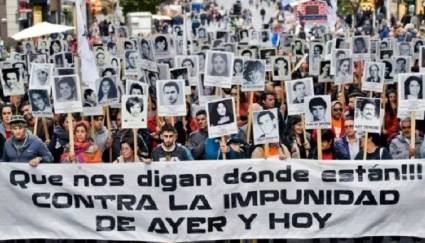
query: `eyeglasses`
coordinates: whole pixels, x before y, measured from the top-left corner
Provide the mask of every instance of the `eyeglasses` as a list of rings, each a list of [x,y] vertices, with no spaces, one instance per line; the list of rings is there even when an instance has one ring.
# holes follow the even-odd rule
[[[402,126],[401,129],[411,129],[411,126]]]
[[[334,108],[333,111],[337,112],[341,112],[344,110],[341,108]]]
[[[345,125],[347,126],[343,126],[346,128],[354,128],[354,125]]]

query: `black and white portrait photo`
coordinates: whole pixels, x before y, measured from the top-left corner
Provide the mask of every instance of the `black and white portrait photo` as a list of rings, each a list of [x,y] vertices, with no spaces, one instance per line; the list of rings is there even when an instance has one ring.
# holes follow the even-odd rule
[[[407,73],[403,74],[398,74],[398,92],[399,108],[404,109],[410,111],[414,111],[423,110],[425,101],[424,96],[424,75],[417,73]]]
[[[147,128],[147,111],[148,107],[147,100],[147,96],[143,95],[123,95],[122,98],[121,108],[122,114],[122,127],[127,129],[128,128]]]
[[[318,78],[319,83],[320,82],[332,82],[333,78],[334,77],[330,74],[331,66],[331,61],[329,60],[322,60],[320,63],[320,70]]]
[[[321,95],[319,96],[309,96],[305,98],[304,108],[305,112],[305,123],[306,129],[331,129],[331,97],[328,95]]]
[[[17,95],[21,95],[25,94],[24,82],[23,81],[21,77],[19,68],[15,67],[13,68],[5,68],[1,70],[2,72],[2,81],[3,95],[6,96]]]
[[[290,80],[291,78],[291,68],[290,57],[288,56],[278,56],[273,58],[272,63],[273,63],[273,67],[272,76],[274,81],[279,81]]]
[[[207,114],[208,118],[208,134],[209,138],[221,137],[225,135],[229,135],[237,133],[237,128],[235,111],[234,98],[226,98],[224,99],[216,100],[208,102],[206,105]]]
[[[249,41],[249,31],[247,29],[243,29],[239,31],[239,41],[244,43],[248,43]]]
[[[178,67],[186,67],[188,71],[188,76],[189,82],[191,86],[196,86],[196,82],[197,80],[199,67],[198,66],[198,56],[196,55],[191,55],[189,56],[177,56],[176,58],[176,62]]]
[[[148,93],[148,85],[145,83],[139,81],[131,80],[127,80],[126,83],[126,94],[129,95],[147,95]]]
[[[29,85],[30,89],[50,89],[51,87],[51,83],[53,75],[53,65],[51,64],[42,64],[32,63],[31,70],[30,80]]]
[[[120,26],[116,28],[117,30],[117,34],[118,36],[116,37],[121,38],[127,38],[128,36],[128,30],[126,26]]]
[[[356,36],[352,37],[352,51],[353,55],[358,56],[367,56],[370,52],[370,36]]]
[[[337,67],[336,65],[335,83],[337,84],[352,83],[353,81],[353,62],[352,58],[340,58],[336,60]]]
[[[242,83],[243,76],[244,60],[244,59],[239,57],[234,59],[233,68],[233,73],[232,84],[235,85],[241,85]]]
[[[379,52],[379,56],[381,60],[387,59],[391,59],[392,58],[394,54],[394,50],[392,49],[383,49],[385,50],[380,50]]]
[[[380,99],[378,98],[356,97],[356,104],[354,116],[355,116],[354,123],[355,128],[359,130],[359,131],[375,133],[380,133],[381,127],[381,122],[380,118],[381,116],[381,112]]]
[[[85,88],[82,93],[83,114],[86,116],[90,116],[103,115],[103,108],[102,106],[98,106],[97,100],[97,95],[95,90],[91,88]]]
[[[85,88],[83,92],[83,108],[92,107],[96,107],[98,103],[97,103],[98,101],[97,96],[95,90],[94,90],[90,88]]]
[[[185,81],[185,86],[190,86],[189,79],[189,72],[187,67],[178,67],[176,68],[170,69],[170,78],[173,79],[180,79]]]
[[[55,76],[53,86],[52,84],[53,90],[53,96],[55,112],[56,113],[82,112],[82,105],[80,89],[80,84],[79,80],[78,75],[66,75],[62,76]]]
[[[156,59],[168,58],[172,57],[175,53],[174,45],[171,44],[174,44],[170,41],[170,37],[166,35],[154,35],[153,38],[154,55]]]
[[[216,51],[206,51],[206,57],[205,74],[204,78],[206,86],[214,86],[224,88],[230,88],[232,83],[233,65],[234,54],[232,53]]]
[[[115,76],[111,77],[105,77],[101,78],[96,81],[97,92],[98,104],[102,105],[106,105],[119,102],[118,101],[118,89],[115,80]]]
[[[203,27],[199,27],[201,28],[198,28],[196,33],[198,40],[203,41],[208,40],[208,37],[206,29]]]
[[[50,41],[49,39],[45,38],[41,38],[38,40],[37,49],[39,52],[40,53],[46,54],[49,53]]]
[[[309,74],[312,75],[318,76],[320,72],[320,61],[321,61],[323,57],[323,53],[324,47],[323,43],[314,42],[312,43],[311,43],[309,51]]]
[[[410,71],[410,60],[411,60],[409,56],[396,56],[398,57],[394,57],[393,59],[394,75],[411,72]]]
[[[252,50],[250,49],[241,49],[240,52],[240,56],[242,56],[244,58],[254,58],[254,55]]]
[[[412,43],[413,43],[413,55],[416,57],[418,57],[421,47],[424,46],[424,40],[422,39],[414,39]]]
[[[218,97],[220,97],[216,93],[217,88],[213,86],[205,86],[204,83],[204,78],[203,80],[204,75],[202,74],[200,74],[197,87],[199,100],[200,104],[204,104],[208,101],[215,99]]]
[[[297,39],[293,42],[292,47],[292,54],[298,56],[304,55],[304,49],[303,40],[299,39]]]
[[[266,71],[272,71],[272,60],[276,55],[276,49],[270,48],[266,48],[268,49],[260,49],[260,59],[265,60],[266,64]]]
[[[351,57],[351,51],[348,49],[333,49],[331,52],[331,67],[330,74],[335,76],[338,65],[337,61],[338,59],[347,58]]]
[[[390,60],[382,60],[382,62],[384,65],[384,77],[385,83],[392,83],[394,81],[393,68],[393,62],[390,58]]]
[[[277,143],[279,142],[279,128],[278,123],[277,108],[272,108],[274,109],[270,109],[254,112],[253,113],[253,126],[254,144],[256,145],[258,144]]]
[[[401,56],[412,56],[412,49],[410,44],[412,43],[408,42],[401,42],[399,43],[398,44],[398,55]]]
[[[140,55],[141,59],[150,60],[150,61],[154,61],[152,46],[150,39],[146,38],[141,38],[139,43],[139,50],[138,48]]]
[[[265,86],[265,67],[266,65],[264,60],[254,59],[244,59],[244,62],[243,77],[241,89],[243,92],[248,91],[263,91]]]
[[[386,65],[381,62],[365,62],[365,64],[363,78],[362,90],[366,91],[379,92],[383,92],[384,78],[385,66]]]
[[[96,64],[98,68],[104,68],[105,66],[109,66],[109,53],[105,51],[99,51],[95,53]]]
[[[303,79],[294,80],[290,81],[287,81],[285,87],[286,89],[288,109],[288,114],[291,115],[304,114],[304,104],[306,96],[313,96],[314,94],[313,86],[313,82],[312,78],[305,78]]]
[[[158,116],[186,116],[186,109],[185,94],[186,96],[185,81],[183,80],[157,80],[156,91],[158,103]]]
[[[138,51],[131,50],[125,52],[124,65],[125,63],[125,75],[139,75],[139,56],[137,52]]]
[[[32,113],[34,117],[51,117],[53,116],[52,107],[49,96],[49,91],[46,89],[30,89],[28,93],[30,104],[32,109]]]

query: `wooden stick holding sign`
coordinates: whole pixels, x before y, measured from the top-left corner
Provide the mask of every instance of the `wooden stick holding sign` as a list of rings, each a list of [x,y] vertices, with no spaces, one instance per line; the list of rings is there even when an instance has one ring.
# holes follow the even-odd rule
[[[365,132],[364,142],[363,145],[364,143],[363,151],[364,149],[363,154],[363,160],[367,160],[367,152],[368,136],[368,132]],[[369,97],[372,98],[372,92],[369,92]]]
[[[301,121],[303,125],[303,136],[304,142],[303,147],[306,142],[307,144],[307,134],[305,126],[305,117],[304,113],[302,114],[301,115]],[[309,154],[309,150],[307,149],[306,149],[306,154],[307,158]]]
[[[70,149],[69,153],[71,154],[75,154],[74,142],[73,119],[72,115],[71,113],[67,113],[68,128],[69,140],[69,149]],[[75,156],[72,161],[69,161],[75,163]]]
[[[33,133],[36,137],[37,135],[38,121],[39,120],[38,117],[35,117],[35,121],[33,129]]]
[[[323,158],[322,153],[322,132],[320,128],[318,128],[317,131],[316,136],[317,134],[317,144],[318,160],[321,160]]]
[[[225,136],[222,136],[221,139],[221,143],[225,145],[226,145],[226,141]],[[226,153],[222,152],[222,159],[225,160],[226,160]]]
[[[110,111],[109,106],[110,105],[106,106],[106,117],[107,125],[108,135],[108,139],[111,138],[111,126]],[[109,162],[112,162],[112,148],[111,146],[108,150],[109,154]]]
[[[416,145],[415,147],[416,141],[416,111],[412,111],[411,114],[411,135],[410,142],[411,140],[410,147],[411,149],[416,150]],[[413,159],[415,158],[416,151],[414,155],[409,158]]]
[[[134,160],[135,162],[138,161],[138,138],[137,140],[138,136],[138,130],[139,129],[135,128],[133,130],[133,136],[134,152]]]
[[[49,144],[50,142],[50,137],[48,128],[47,121],[45,117],[42,118],[42,123],[45,136],[45,140],[46,144]]]
[[[249,111],[247,127],[247,143],[251,142],[250,141],[251,134],[252,118],[252,114],[253,110],[252,108],[253,104],[254,92],[252,91],[250,91],[249,104]]]

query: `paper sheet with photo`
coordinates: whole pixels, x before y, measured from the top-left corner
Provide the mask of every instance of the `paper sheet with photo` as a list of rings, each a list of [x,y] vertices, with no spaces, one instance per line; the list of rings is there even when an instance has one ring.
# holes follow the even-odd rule
[[[286,91],[286,95],[288,107],[288,115],[295,115],[304,114],[304,103],[307,96],[314,96],[313,82],[312,78],[303,78],[305,79],[300,79],[289,81],[287,81],[285,87]]]
[[[139,81],[133,80],[126,80],[126,85],[125,94],[128,95],[143,95],[148,96],[149,92],[149,88],[148,84]]]
[[[33,117],[46,117],[50,118],[53,117],[53,113],[51,100],[50,99],[49,90],[45,89],[30,89],[28,93],[28,96],[31,107]]]
[[[273,68],[272,73],[272,75],[273,81],[286,81],[291,80],[291,60],[289,56],[277,56],[273,58],[272,63]]]
[[[226,52],[218,51],[206,51],[206,59],[205,57],[206,62],[204,75],[204,86],[213,86],[223,88],[230,88],[232,83],[233,65],[234,54]]]
[[[116,76],[111,76],[113,77],[104,77],[97,80],[96,81],[97,94],[98,102],[99,105],[103,106],[115,103],[119,102],[118,101],[118,88],[116,82]]]
[[[1,81],[3,93],[4,96],[20,95],[24,95],[25,93],[24,81],[23,80],[19,68],[13,68],[4,68],[1,70],[2,78],[1,76]]]
[[[53,77],[53,69],[54,65],[52,64],[45,64],[33,63],[32,62],[31,67],[29,86],[30,89],[46,89],[50,90]]]
[[[213,86],[206,86],[202,83],[204,82],[203,79],[204,74],[200,74],[200,78],[198,79],[198,83],[197,88],[200,106],[202,103],[202,105],[209,101],[214,100],[220,98],[220,96],[217,92],[218,88]]]
[[[244,59],[241,57],[235,57],[234,60],[233,66],[233,70],[232,85],[241,85],[242,83],[243,77]]]
[[[186,95],[185,80],[158,80],[156,86],[157,102],[158,112],[158,116],[162,117],[173,116],[186,116],[187,111],[186,110]]]
[[[124,129],[131,128],[147,128],[147,116],[148,104],[146,95],[123,95],[122,98],[121,108],[122,114],[122,126]]]
[[[237,133],[238,129],[237,128],[234,98],[227,98],[210,101],[206,103],[206,108],[208,119],[208,137],[213,138],[220,137]]]
[[[322,60],[320,63],[320,72],[318,77],[318,81],[319,83],[332,82],[334,79],[334,75],[333,77],[330,73],[331,67],[331,61],[329,60]]]
[[[336,60],[337,68],[336,66],[335,80],[335,84],[340,84],[353,83],[353,73],[354,67],[353,60],[350,56],[350,58],[341,58]]]
[[[354,119],[354,126],[358,131],[376,133],[381,133],[381,124],[382,126],[381,120],[383,113],[381,107],[381,100],[378,98],[356,97],[356,105],[354,114],[355,118]]]
[[[82,112],[82,105],[80,89],[80,81],[77,75],[64,75],[62,76],[55,76],[53,80],[54,80],[52,87],[54,89],[52,90],[53,96],[55,113],[65,113]]]
[[[91,88],[88,87],[83,89],[82,98],[83,108],[83,112],[84,116],[90,116],[103,115],[103,107],[99,105],[98,104],[97,94],[95,90]]]
[[[241,88],[242,92],[253,91],[264,91],[265,87],[265,77],[266,73],[265,68],[266,65],[265,60],[255,59],[244,59],[243,79]]]
[[[306,129],[331,129],[331,97],[328,95],[318,95],[316,96],[306,96],[304,105],[305,117],[305,125]]]
[[[411,112],[412,111],[425,111],[424,86],[425,74],[421,73],[405,73],[403,74],[398,74],[398,99],[399,109],[402,110]]]
[[[362,90],[365,91],[377,92],[381,93],[383,92],[385,68],[385,64],[381,62],[366,62],[365,65],[363,74],[362,85]]]
[[[322,60],[324,51],[324,47],[323,43],[317,42],[313,42],[310,44],[309,57],[309,74],[311,75],[318,76],[320,73],[320,61]]]
[[[198,57],[197,55],[189,55],[185,56],[177,56],[176,59],[176,63],[177,67],[187,67],[188,69],[188,77],[190,86],[196,86],[198,77],[199,76],[198,73],[199,68]]]
[[[277,108],[265,110],[253,112],[253,127],[254,143],[255,145],[259,144],[278,143],[279,141],[279,121]]]
[[[330,73],[331,75],[335,75],[336,74],[337,66],[337,59],[348,57],[352,56],[351,55],[351,50],[349,49],[332,49],[331,54],[331,68]]]

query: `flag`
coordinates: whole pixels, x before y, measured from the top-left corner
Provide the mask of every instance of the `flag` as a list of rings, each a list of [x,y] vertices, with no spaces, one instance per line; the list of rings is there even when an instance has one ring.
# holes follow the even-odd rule
[[[80,57],[81,63],[81,75],[82,81],[85,86],[95,90],[96,81],[99,77],[99,73],[97,67],[95,58],[89,47],[89,43],[87,39],[87,35],[88,33],[83,16],[83,12],[81,6],[82,6],[81,1],[84,5],[86,1],[77,0],[76,3],[76,16],[78,35],[78,52]]]

